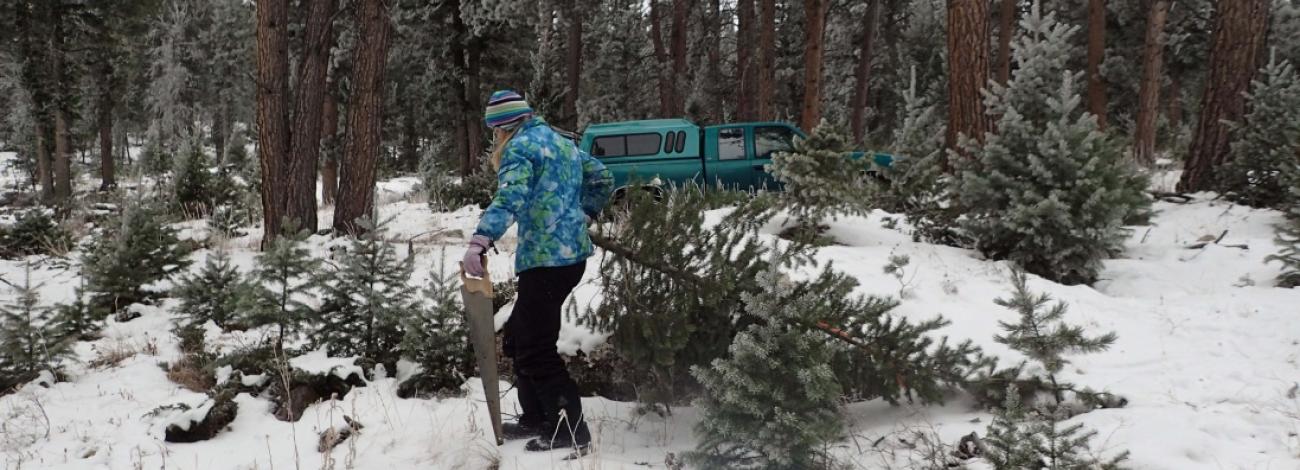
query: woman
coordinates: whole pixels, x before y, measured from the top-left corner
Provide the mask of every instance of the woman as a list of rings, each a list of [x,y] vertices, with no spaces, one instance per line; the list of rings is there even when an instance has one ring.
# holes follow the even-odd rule
[[[490,206],[484,212],[462,262],[468,275],[481,277],[484,272],[482,257],[512,223],[518,222],[518,244],[515,262],[518,279],[518,295],[513,312],[504,327],[504,353],[513,359],[518,397],[523,412],[516,423],[504,423],[506,438],[535,437],[525,445],[527,450],[540,451],[569,446],[584,451],[590,442],[576,383],[571,379],[556,348],[563,302],[582,277],[593,248],[587,233],[587,221],[597,216],[611,195],[613,178],[603,165],[552,129],[518,93],[506,90],[492,94],[485,113],[486,124],[494,130],[495,147],[490,160],[497,172],[498,188]]]

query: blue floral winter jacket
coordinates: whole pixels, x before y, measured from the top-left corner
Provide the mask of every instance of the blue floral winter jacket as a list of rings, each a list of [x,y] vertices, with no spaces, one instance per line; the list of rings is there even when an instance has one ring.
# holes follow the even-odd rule
[[[518,246],[515,263],[517,273],[536,267],[570,266],[589,257],[593,250],[586,226],[586,216],[595,217],[609,200],[613,187],[612,174],[597,160],[555,131],[541,117],[534,117],[521,125],[502,153],[500,168],[497,175],[498,188],[491,204],[484,212],[475,233],[497,241],[512,223],[518,222]]]

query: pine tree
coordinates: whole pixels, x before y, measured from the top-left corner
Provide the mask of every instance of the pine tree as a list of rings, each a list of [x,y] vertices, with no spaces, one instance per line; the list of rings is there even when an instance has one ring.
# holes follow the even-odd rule
[[[1121,470],[1121,463],[1128,458],[1128,452],[1122,452],[1109,459],[1100,459],[1094,456],[1090,448],[1090,440],[1097,435],[1097,431],[1085,431],[1082,424],[1064,425],[1065,416],[1058,408],[1035,413],[1025,409],[1018,399],[1019,394],[1014,386],[1009,386],[1006,394],[1007,400],[989,427],[987,437],[981,441],[983,457],[997,470],[1043,469],[1048,470]]]
[[[774,268],[758,275],[759,291],[743,294],[746,311],[762,320],[736,335],[728,349],[728,357],[716,359],[708,367],[694,366],[692,373],[704,387],[704,394],[697,403],[704,416],[695,428],[700,440],[691,458],[701,469],[788,469],[831,468],[832,458],[824,453],[825,444],[838,438],[844,429],[838,405],[841,389],[829,364],[831,349],[825,341],[807,329],[795,326],[803,322],[818,321],[816,314],[827,300],[818,291],[799,291]]]
[[[41,254],[62,253],[73,245],[72,235],[60,225],[41,208],[24,212],[18,216],[16,222],[11,226],[0,228],[0,256],[8,258]]]
[[[1286,60],[1278,61],[1275,53],[1253,83],[1248,99],[1250,110],[1237,130],[1237,137],[1231,147],[1232,158],[1224,164],[1218,172],[1220,190],[1230,200],[1255,207],[1280,207],[1293,201],[1288,179],[1294,172],[1288,170],[1300,165],[1297,161],[1300,150],[1300,80],[1293,66]]]
[[[213,183],[206,155],[198,138],[190,137],[182,148],[180,157],[175,165],[174,194],[182,215],[200,217],[208,214],[214,202],[214,193],[217,188]]]
[[[789,233],[792,238],[808,242],[817,241],[824,229],[822,224],[828,217],[833,218],[843,215],[864,215],[870,208],[871,197],[869,190],[871,186],[865,171],[871,159],[853,159],[848,152],[850,146],[846,137],[825,125],[816,127],[808,138],[795,141],[795,151],[773,155],[769,173],[785,187],[779,196],[781,207],[790,213],[795,225]]]
[[[303,230],[296,233],[290,232],[275,238],[264,251],[256,257],[256,266],[249,275],[252,287],[248,296],[244,298],[245,306],[241,309],[248,313],[249,327],[274,326],[276,330],[274,346],[276,351],[283,350],[285,341],[295,339],[300,331],[316,317],[316,310],[306,301],[318,292],[317,274],[321,263],[319,259],[314,258],[304,242],[309,235],[309,231]]]
[[[33,379],[42,371],[56,372],[65,357],[71,354],[69,341],[52,329],[50,310],[41,304],[38,292],[41,285],[31,285],[30,265],[25,265],[23,285],[15,286],[16,298],[0,306],[0,394],[18,385]]]
[[[1291,288],[1300,287],[1300,164],[1293,171],[1294,185],[1291,189],[1292,196],[1296,202],[1292,204],[1288,215],[1290,220],[1285,225],[1278,227],[1278,234],[1277,241],[1282,247],[1281,251],[1266,258],[1266,262],[1279,262],[1283,267],[1283,271],[1277,280],[1277,286]]]
[[[401,353],[400,344],[404,335],[402,320],[416,315],[421,308],[416,297],[416,289],[408,284],[413,268],[411,256],[399,259],[395,247],[384,239],[387,233],[384,221],[377,224],[367,219],[357,221],[364,234],[352,238],[337,264],[330,267],[320,280],[324,300],[316,320],[319,324],[314,329],[314,343],[328,347],[329,354],[339,356],[360,356],[374,363],[387,364],[387,370],[395,372],[395,364]]]
[[[446,270],[442,262],[430,272],[430,281],[423,294],[427,305],[410,316],[403,318],[405,332],[401,345],[402,355],[420,365],[421,372],[401,384],[398,392],[405,397],[458,390],[472,372],[473,364],[472,352],[469,348],[468,331],[464,321],[464,310],[460,303],[459,283],[455,272]]]
[[[149,298],[150,294],[144,290],[144,286],[166,279],[188,267],[188,250],[181,246],[175,229],[163,223],[161,214],[156,210],[140,203],[131,203],[123,212],[120,226],[107,228],[95,237],[82,259],[83,275],[86,279],[91,307],[113,313],[126,306]]]
[[[959,165],[958,201],[966,216],[962,225],[975,240],[975,247],[992,259],[1011,259],[1030,272],[1067,284],[1095,282],[1102,260],[1121,252],[1126,234],[1125,221],[1144,214],[1151,203],[1145,193],[1147,181],[1125,158],[1119,144],[1099,131],[1094,117],[1081,110],[1075,83],[1079,75],[1065,70],[1070,38],[1077,29],[1057,22],[1053,14],[1042,15],[1037,3],[1021,23],[1022,35],[1014,42],[1015,57],[1019,67],[1006,87],[992,83],[987,104],[990,115],[997,116],[995,131],[986,135],[984,143],[967,141],[973,161]]]
[[[187,318],[183,326],[200,326],[210,321],[219,327],[226,328],[238,320],[239,304],[242,295],[247,292],[248,287],[237,267],[232,265],[228,251],[218,249],[209,256],[198,273],[184,276],[177,284],[174,296],[182,301],[178,311]]]
[[[944,143],[945,125],[929,97],[918,92],[916,74],[913,70],[910,84],[904,95],[904,115],[902,123],[894,132],[892,147],[897,158],[883,173],[886,180],[879,198],[885,209],[906,214],[906,219],[914,228],[913,236],[914,240],[956,245],[964,241],[956,229],[958,212],[947,202],[950,198],[949,185],[943,169],[945,154]]]
[[[1099,336],[1089,336],[1082,327],[1068,325],[1062,320],[1069,307],[1062,301],[1049,306],[1052,300],[1049,295],[1031,293],[1027,287],[1028,277],[1022,270],[1012,270],[1010,277],[1013,288],[1013,295],[1007,299],[1000,298],[995,300],[997,304],[1017,312],[1019,316],[1018,323],[999,322],[999,326],[1007,333],[995,337],[995,341],[1022,353],[1030,360],[1041,366],[1049,383],[1057,405],[1061,405],[1065,400],[1065,391],[1074,391],[1074,385],[1060,381],[1057,376],[1069,362],[1065,354],[1084,354],[1105,351],[1118,337],[1113,331]]]
[[[74,300],[70,303],[57,305],[54,309],[55,313],[53,320],[54,330],[58,337],[76,340],[93,340],[93,335],[100,327],[100,322],[104,320],[106,310],[93,308],[86,300],[86,282],[83,276],[81,283],[74,291]]]

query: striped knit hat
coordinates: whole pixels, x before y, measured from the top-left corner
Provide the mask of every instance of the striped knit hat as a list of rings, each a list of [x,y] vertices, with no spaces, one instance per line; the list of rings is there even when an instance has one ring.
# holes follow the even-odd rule
[[[485,121],[489,128],[506,127],[512,127],[532,116],[533,111],[523,97],[514,91],[502,90],[493,93],[489,99],[485,114]]]

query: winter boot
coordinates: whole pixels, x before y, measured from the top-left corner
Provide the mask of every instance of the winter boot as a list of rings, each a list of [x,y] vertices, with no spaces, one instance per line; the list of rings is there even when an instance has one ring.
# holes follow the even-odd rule
[[[521,421],[517,422],[502,422],[503,439],[508,440],[514,440],[530,438],[538,438],[545,435],[545,428],[543,424],[539,422],[532,422]]]
[[[560,448],[573,448],[578,452],[585,452],[591,440],[590,433],[583,416],[580,398],[576,385],[566,373],[550,378],[539,385],[539,394],[547,420],[541,436],[528,442],[525,448],[529,451],[547,451]]]

